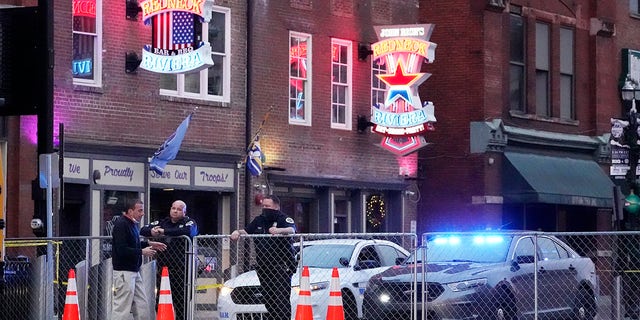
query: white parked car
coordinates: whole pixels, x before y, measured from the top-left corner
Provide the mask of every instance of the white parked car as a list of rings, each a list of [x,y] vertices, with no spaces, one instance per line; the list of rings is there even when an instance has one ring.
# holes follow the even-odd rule
[[[333,267],[339,268],[340,284],[346,320],[352,320],[362,317],[362,308],[363,296],[367,283],[371,277],[386,270],[392,266],[400,264],[408,257],[409,252],[397,244],[387,240],[359,239],[326,239],[326,240],[303,241],[304,250],[302,254],[298,254],[299,262],[298,272],[292,276],[292,292],[291,296],[292,318],[295,318],[298,297],[301,266],[308,266],[310,275],[311,297],[314,319],[324,320],[327,308],[329,295],[329,286]],[[256,272],[252,270],[242,274],[225,282],[218,299],[219,320],[259,320],[262,313],[266,313],[266,309],[262,302],[262,294],[259,281]]]

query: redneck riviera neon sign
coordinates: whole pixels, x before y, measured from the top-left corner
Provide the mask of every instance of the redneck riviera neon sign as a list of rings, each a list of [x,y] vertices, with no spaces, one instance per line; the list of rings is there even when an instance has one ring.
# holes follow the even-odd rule
[[[408,25],[380,26],[374,27],[379,40],[371,46],[373,53],[372,60],[383,59],[387,73],[376,76],[388,86],[385,103],[372,106],[371,122],[375,124],[372,130],[384,136],[381,143],[382,147],[396,154],[404,156],[417,150],[427,145],[424,135],[428,130],[433,130],[433,125],[436,121],[433,104],[429,101],[421,102],[417,89],[420,84],[429,78],[430,74],[419,72],[423,61],[430,63],[434,61],[436,44],[428,41],[434,28],[432,24]]]
[[[153,27],[152,44],[144,45],[140,67],[153,72],[175,74],[198,71],[212,66],[211,47],[208,42],[196,42],[195,18],[207,22],[211,19],[212,0],[146,0],[140,4],[142,10],[144,23]]]

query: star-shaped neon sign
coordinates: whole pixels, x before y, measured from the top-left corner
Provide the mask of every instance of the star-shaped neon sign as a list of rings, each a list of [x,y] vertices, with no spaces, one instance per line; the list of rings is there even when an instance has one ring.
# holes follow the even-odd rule
[[[415,85],[419,85],[424,80],[425,73],[407,73],[406,75],[402,61],[398,61],[396,67],[395,73],[391,74],[378,74],[377,77],[382,81],[391,87],[396,86],[406,86],[410,87]]]

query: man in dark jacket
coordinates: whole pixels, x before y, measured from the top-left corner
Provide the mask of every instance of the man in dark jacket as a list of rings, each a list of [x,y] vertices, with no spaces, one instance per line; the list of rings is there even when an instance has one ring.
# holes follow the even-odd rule
[[[190,296],[186,293],[187,287],[187,282],[186,273],[188,265],[186,259],[191,256],[187,253],[186,239],[182,236],[187,236],[192,239],[198,234],[198,228],[196,222],[187,216],[186,217],[187,207],[184,201],[177,200],[172,203],[169,216],[161,220],[154,221],[142,228],[140,232],[143,236],[152,237],[160,237],[159,241],[166,243],[167,247],[166,251],[157,255],[158,268],[160,272],[163,266],[167,266],[169,271],[169,277],[173,300],[173,304],[175,311],[177,320],[185,319],[186,301],[185,297]],[[159,287],[162,274],[158,273],[158,287]]]
[[[256,270],[260,283],[265,306],[268,312],[266,319],[273,320],[290,320],[291,314],[290,296],[291,292],[291,278],[296,269],[295,252],[293,246],[293,238],[279,236],[275,237],[254,237],[257,266]],[[240,235],[253,234],[290,235],[296,232],[294,220],[280,211],[280,199],[274,195],[267,195],[262,201],[262,214],[256,217],[243,229],[232,231],[231,240],[237,240]]]
[[[144,213],[143,202],[139,199],[134,199],[127,202],[126,212],[115,221],[112,233],[113,247],[112,251],[113,273],[113,283],[114,289],[113,296],[112,319],[119,320],[129,319],[132,311],[135,320],[145,320],[150,319],[150,305],[143,287],[142,279],[139,272],[142,262],[142,256],[152,257],[159,251],[164,251],[167,247],[163,243],[151,241],[140,241],[138,224]]]

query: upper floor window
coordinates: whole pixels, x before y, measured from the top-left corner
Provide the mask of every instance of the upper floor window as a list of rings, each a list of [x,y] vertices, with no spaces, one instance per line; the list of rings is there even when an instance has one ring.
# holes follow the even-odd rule
[[[542,23],[536,23],[535,61],[536,71],[535,95],[536,114],[542,116],[551,116],[549,102],[550,97],[549,93],[550,73],[550,28],[548,24]]]
[[[376,60],[372,59],[371,64],[371,106],[384,105],[385,101],[385,95],[387,88],[386,84],[377,77],[377,75],[382,74],[386,74],[385,59],[381,58]]]
[[[552,118],[566,120],[574,120],[576,115],[575,104],[575,45],[575,32],[573,27],[554,25],[546,22],[538,21],[529,25],[534,28],[531,33],[527,31],[526,19],[519,11],[511,13],[510,20],[509,101],[510,111],[520,114],[529,114],[544,118]],[[535,66],[535,73],[529,73],[531,77],[527,77],[528,66]],[[527,49],[527,44],[532,45],[534,50]]]
[[[165,74],[161,76],[160,90],[160,94],[170,96],[175,96],[196,99],[211,101],[230,102],[230,85],[231,81],[230,62],[230,23],[230,8],[214,6],[212,10],[212,19],[207,23],[201,23],[198,18],[195,19],[196,39],[210,43],[212,50],[212,58],[214,65],[206,69],[195,72],[177,75]]]
[[[331,128],[351,130],[352,125],[351,117],[352,111],[352,56],[352,42],[343,40],[332,39],[332,87]]]
[[[629,6],[630,14],[635,15],[640,15],[640,5],[639,0],[629,0]]]
[[[311,35],[295,32],[290,32],[289,37],[289,124],[311,125],[311,57],[312,49],[311,44]]]
[[[512,14],[510,18],[510,74],[509,91],[510,109],[515,111],[526,112],[525,103],[525,43],[524,39],[525,31],[524,21],[522,16]]]
[[[72,11],[73,24],[72,28],[73,38],[72,43],[73,49],[72,66],[73,80],[74,84],[94,86],[101,86],[101,63],[102,51],[101,47],[102,39],[102,0],[73,0]]]
[[[560,28],[560,119],[575,119],[574,104],[574,30],[567,28]]]

